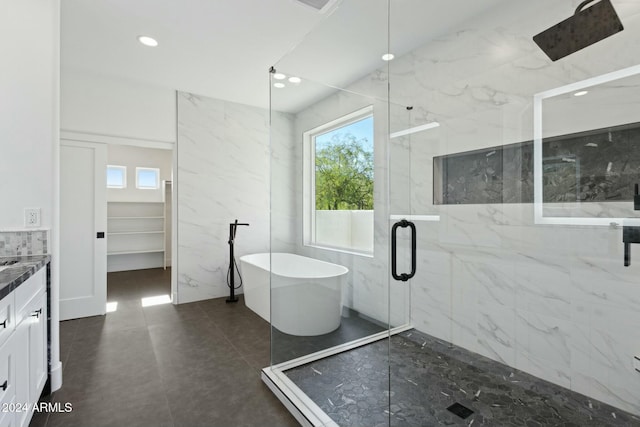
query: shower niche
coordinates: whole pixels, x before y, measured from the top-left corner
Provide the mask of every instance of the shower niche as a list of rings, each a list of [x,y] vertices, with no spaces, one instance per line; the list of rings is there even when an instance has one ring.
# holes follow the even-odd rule
[[[634,183],[640,181],[640,153],[636,148],[640,142],[640,122],[546,138],[542,142],[543,202],[548,203],[577,203],[633,200]],[[461,204],[534,203],[534,179],[533,141],[523,142],[433,157],[434,205]]]

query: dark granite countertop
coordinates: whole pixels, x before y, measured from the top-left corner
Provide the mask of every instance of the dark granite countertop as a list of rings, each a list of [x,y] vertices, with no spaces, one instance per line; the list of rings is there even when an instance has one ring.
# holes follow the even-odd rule
[[[33,255],[29,256],[5,257],[0,257],[0,266],[6,261],[17,261],[0,272],[0,300],[7,296],[21,284],[23,283],[48,263],[52,260],[50,255]]]

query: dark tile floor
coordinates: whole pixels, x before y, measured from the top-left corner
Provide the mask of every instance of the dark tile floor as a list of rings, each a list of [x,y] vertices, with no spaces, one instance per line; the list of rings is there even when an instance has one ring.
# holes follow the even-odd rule
[[[640,426],[640,418],[595,400],[547,382],[520,371],[413,330],[391,337],[391,347],[387,339],[286,371],[286,375],[335,421],[342,427],[373,427],[392,426],[403,427],[447,425],[456,426],[560,426],[564,427],[601,426]],[[474,412],[464,419],[446,410],[457,401]]]
[[[286,334],[274,328],[272,333],[273,347],[273,363],[275,364],[291,360],[306,355],[375,334],[387,330],[383,325],[361,316],[358,312],[345,307],[343,310],[340,327],[334,331],[325,335],[315,336],[295,336]]]
[[[260,379],[260,369],[269,364],[269,324],[246,308],[242,300],[237,304],[226,304],[223,298],[176,306],[170,304],[142,307],[140,298],[170,293],[170,270],[152,269],[108,274],[108,301],[118,301],[117,311],[107,315],[61,322],[61,357],[63,364],[63,387],[49,398],[54,402],[73,403],[73,411],[69,413],[36,414],[30,425],[51,427],[147,426],[294,426],[299,425]]]

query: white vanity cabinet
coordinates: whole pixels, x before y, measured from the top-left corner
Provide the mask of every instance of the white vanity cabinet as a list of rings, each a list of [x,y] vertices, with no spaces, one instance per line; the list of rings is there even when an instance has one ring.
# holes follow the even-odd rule
[[[37,402],[44,388],[47,378],[48,365],[47,360],[47,309],[46,286],[46,268],[43,267],[4,298],[0,302],[0,362],[0,427],[5,426],[27,427],[31,420],[34,406]],[[10,320],[10,328],[2,329],[2,322],[5,317]],[[10,329],[8,335],[5,329]]]
[[[17,356],[14,338],[15,328],[15,306],[14,291],[0,300],[0,426],[16,426],[14,414],[3,410],[10,408],[15,405],[16,393],[16,366]]]

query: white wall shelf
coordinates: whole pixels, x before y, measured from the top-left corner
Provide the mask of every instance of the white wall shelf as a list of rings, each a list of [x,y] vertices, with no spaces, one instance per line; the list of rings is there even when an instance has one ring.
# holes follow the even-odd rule
[[[161,231],[143,231],[123,232],[108,232],[107,235],[127,235],[146,234],[164,234],[164,231],[160,230]]]
[[[114,201],[107,204],[108,215],[107,220],[107,250],[109,271],[117,271],[161,267],[166,268],[165,255],[166,248],[165,237],[166,231],[165,202],[152,202],[146,201],[134,202]],[[121,257],[128,254],[130,257]]]
[[[160,248],[162,249],[155,249],[136,251],[124,251],[112,252],[108,252],[108,255],[124,255],[137,254],[158,253],[164,252],[164,248]]]
[[[164,217],[162,216],[146,216],[148,217],[142,216],[111,216],[106,219],[111,220],[111,219],[118,220],[139,219],[164,219]]]

